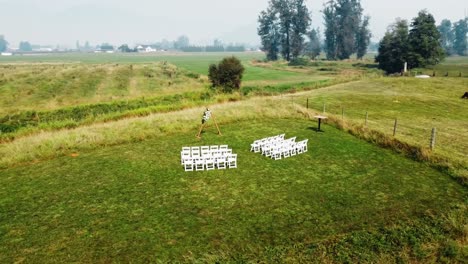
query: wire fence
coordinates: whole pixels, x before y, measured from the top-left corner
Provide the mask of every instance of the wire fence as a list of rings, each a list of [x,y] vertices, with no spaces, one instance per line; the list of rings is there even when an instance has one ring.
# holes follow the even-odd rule
[[[282,97],[284,103],[290,103],[294,105],[306,108],[313,118],[314,115],[322,115],[332,117],[337,120],[346,124],[351,124],[356,126],[360,126],[377,131],[406,143],[426,149],[454,160],[461,164],[468,165],[468,141],[465,139],[468,134],[468,120],[463,126],[463,121],[455,124],[434,114],[434,117],[425,119],[420,117],[413,118],[410,113],[406,113],[401,110],[392,111],[387,109],[366,109],[365,105],[355,105],[345,102],[330,102],[299,96],[290,95]]]

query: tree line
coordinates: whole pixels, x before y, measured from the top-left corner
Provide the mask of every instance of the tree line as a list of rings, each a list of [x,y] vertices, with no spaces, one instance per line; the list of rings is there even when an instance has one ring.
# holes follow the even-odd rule
[[[260,13],[258,20],[259,25],[257,31],[260,37],[263,51],[265,51],[268,60],[278,60],[280,54],[283,59],[289,61],[294,60],[305,55],[315,59],[320,53],[322,49],[319,29],[310,29],[311,20],[310,13],[306,5],[304,0],[270,0],[268,8]],[[326,3],[322,12],[324,17],[325,25],[325,40],[324,47],[328,60],[348,59],[353,53],[360,59],[365,55],[370,42],[371,34],[369,27],[370,16],[363,16],[363,8],[361,7],[360,0],[331,0]],[[304,42],[307,36],[309,42]]]
[[[450,20],[446,19],[442,20],[439,26],[437,27],[440,34],[440,42],[446,54],[449,55],[458,54],[456,55],[462,56],[467,55],[467,44],[468,22],[468,18],[464,18],[452,24]]]
[[[379,63],[379,68],[389,73],[398,73],[402,71],[406,62],[409,68],[416,68],[439,64],[446,56],[453,54],[454,50],[458,55],[466,55],[467,45],[467,19],[460,20],[451,30],[451,23],[447,20],[443,20],[440,26],[437,27],[433,16],[425,10],[421,10],[409,25],[408,20],[397,19],[395,23],[391,25],[383,38],[379,44],[378,55],[375,61]]]

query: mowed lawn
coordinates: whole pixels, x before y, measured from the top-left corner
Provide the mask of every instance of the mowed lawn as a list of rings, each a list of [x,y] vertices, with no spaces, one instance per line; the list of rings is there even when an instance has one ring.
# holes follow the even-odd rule
[[[312,129],[316,124],[311,121],[287,119],[234,123],[220,127],[224,136],[217,136],[213,127],[208,128],[201,141],[195,139],[195,131],[188,133],[176,133],[139,143],[103,148],[74,157],[68,156],[0,171],[0,263],[23,262],[29,263],[62,262],[165,262],[170,261],[191,262],[198,260],[205,262],[253,262],[358,261],[373,261],[377,259],[430,261],[446,253],[439,253],[440,243],[458,240],[463,234],[452,225],[463,224],[447,217],[466,200],[467,190],[446,175],[431,168],[365,142],[329,126],[324,127],[325,133],[317,133]],[[227,144],[239,155],[238,169],[204,172],[185,172],[180,164],[180,151],[182,146],[208,145]],[[297,140],[309,138],[309,152],[287,159],[275,161],[249,151],[251,142],[255,139],[274,135],[286,132],[286,137],[297,136]],[[460,259],[460,253],[450,253],[451,259]]]

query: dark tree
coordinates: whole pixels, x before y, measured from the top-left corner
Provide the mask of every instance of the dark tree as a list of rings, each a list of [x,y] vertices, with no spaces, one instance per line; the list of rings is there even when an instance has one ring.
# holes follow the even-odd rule
[[[324,17],[325,35],[325,47],[326,55],[328,60],[336,60],[337,56],[337,33],[338,27],[337,23],[338,21],[335,8],[335,4],[334,0],[330,0],[325,6],[323,12]]]
[[[367,15],[362,22],[360,26],[359,30],[356,35],[356,54],[358,59],[362,59],[366,54],[370,43],[370,39],[372,35],[369,29],[369,19],[370,19]]]
[[[306,33],[311,21],[309,12],[303,0],[270,0],[268,9],[266,11],[262,11],[258,19],[259,23],[258,33],[261,38],[263,50],[267,52],[267,59],[277,59],[278,50],[284,59],[289,61],[300,56],[304,48],[304,36]]]
[[[453,50],[454,33],[452,30],[452,24],[450,20],[446,19],[445,19],[441,21],[441,24],[437,27],[440,34],[440,41],[441,45],[444,50],[446,55],[451,55],[453,52],[452,48]]]
[[[340,60],[349,59],[351,55],[359,50],[361,53],[367,51],[367,47],[369,44],[370,32],[368,27],[369,21],[369,17],[363,18],[362,15],[363,10],[359,0],[330,0],[325,5],[323,12],[325,24],[325,43],[327,55],[327,58],[331,60],[340,59]]]
[[[306,46],[305,52],[305,56],[306,55],[312,59],[316,60],[316,57],[320,55],[321,49],[320,32],[318,28],[316,29],[312,29],[309,33],[308,35],[309,41]]]
[[[337,0],[336,8],[335,6],[338,22],[337,35],[336,39],[337,43],[337,57],[341,60],[345,59],[349,59],[352,54],[356,51],[356,36],[359,29],[360,24],[362,15],[362,9],[360,4],[360,0]]]
[[[443,59],[445,55],[440,43],[440,34],[436,26],[434,17],[426,11],[424,10],[419,12],[418,16],[414,18],[411,24],[411,29],[409,35],[410,52],[408,58],[408,64],[411,68],[420,67],[425,67],[429,65],[434,65],[438,63]]]
[[[277,13],[279,17],[280,31],[281,55],[285,60],[290,61],[291,57],[291,45],[292,25],[293,15],[292,4],[291,0],[272,0],[273,6]]]
[[[126,44],[121,45],[118,49],[120,51],[124,53],[133,52],[133,50],[129,48],[130,47]]]
[[[8,43],[3,35],[0,35],[0,52],[3,52],[7,50],[8,44]]]
[[[26,41],[21,41],[19,45],[19,50],[24,52],[28,52],[32,51],[32,47],[30,43]]]
[[[456,53],[461,56],[463,56],[467,55],[467,43],[468,23],[468,18],[466,18],[460,20],[454,24],[454,30],[453,28],[454,34],[454,41],[453,48]]]
[[[266,11],[262,11],[258,19],[259,25],[257,32],[261,39],[262,49],[266,54],[268,60],[274,60],[272,61],[278,60],[279,47],[280,41],[280,28],[276,14],[271,7]]]
[[[379,68],[389,73],[395,73],[403,71],[404,64],[407,60],[409,47],[408,32],[408,22],[405,20],[397,20],[396,23],[391,26],[379,44],[378,54],[375,61],[379,63]]]
[[[224,92],[231,92],[235,90],[239,90],[243,76],[244,68],[240,61],[235,57],[227,57],[222,60],[218,65],[212,64],[209,68],[209,78],[213,86],[220,88]]]
[[[305,40],[304,36],[306,35],[311,22],[311,20],[308,9],[303,0],[295,0],[293,3],[294,8],[293,9],[292,26],[291,47],[291,51],[292,59],[296,59],[302,54],[305,47]]]

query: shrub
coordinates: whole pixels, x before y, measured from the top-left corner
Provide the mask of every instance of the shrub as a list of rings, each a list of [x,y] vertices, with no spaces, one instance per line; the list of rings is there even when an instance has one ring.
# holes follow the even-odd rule
[[[240,88],[241,82],[243,76],[244,68],[239,60],[235,57],[227,57],[222,60],[218,65],[212,64],[209,68],[209,78],[211,82],[213,87],[220,88],[224,92],[231,92]]]

